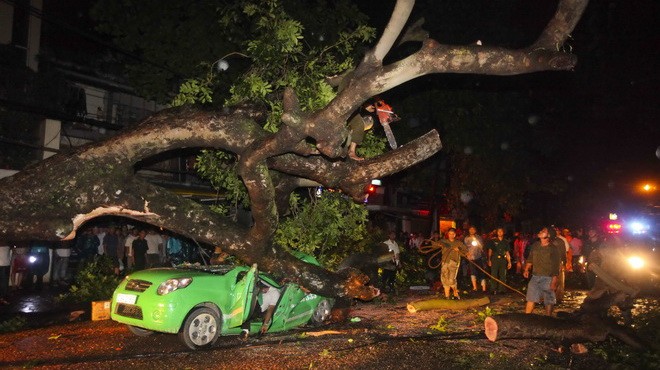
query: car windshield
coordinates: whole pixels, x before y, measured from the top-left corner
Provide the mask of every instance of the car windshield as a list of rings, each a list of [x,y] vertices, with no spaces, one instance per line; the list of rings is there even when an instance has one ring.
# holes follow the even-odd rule
[[[203,271],[216,274],[224,274],[237,267],[232,265],[210,265],[204,266],[204,265],[184,263],[180,265],[175,266],[176,269],[187,270],[194,270]]]

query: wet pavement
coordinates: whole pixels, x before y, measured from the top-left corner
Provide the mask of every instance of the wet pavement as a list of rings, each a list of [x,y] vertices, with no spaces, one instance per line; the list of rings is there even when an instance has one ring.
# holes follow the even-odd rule
[[[26,326],[34,328],[42,326],[62,323],[90,318],[91,307],[87,304],[66,304],[58,300],[58,296],[68,291],[68,286],[51,286],[45,283],[42,289],[26,288],[11,290],[7,298],[9,304],[5,305],[0,305],[0,321],[2,321],[20,316],[26,318]]]

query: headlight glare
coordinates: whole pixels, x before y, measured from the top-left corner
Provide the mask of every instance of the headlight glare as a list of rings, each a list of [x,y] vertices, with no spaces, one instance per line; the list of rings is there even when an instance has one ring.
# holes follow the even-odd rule
[[[165,295],[170,293],[178,289],[182,289],[188,286],[192,282],[192,278],[172,278],[174,279],[169,279],[160,284],[157,290],[157,295]]]
[[[640,257],[636,256],[632,256],[628,258],[628,261],[631,267],[636,270],[643,268],[645,265],[645,260]]]

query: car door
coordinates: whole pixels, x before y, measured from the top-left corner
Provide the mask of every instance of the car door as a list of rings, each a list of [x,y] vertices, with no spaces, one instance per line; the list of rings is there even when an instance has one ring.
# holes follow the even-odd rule
[[[237,281],[234,287],[233,292],[230,296],[231,298],[231,303],[229,313],[224,322],[229,328],[240,326],[249,316],[252,307],[252,303],[256,301],[255,294],[257,275],[258,277],[257,265],[253,264],[251,268],[245,273],[240,273],[237,276]]]
[[[306,295],[297,284],[287,283],[282,289],[282,295],[280,299],[273,318],[273,325],[270,330],[273,331],[285,330],[298,325],[301,318],[296,316],[295,317],[291,317],[292,312]]]

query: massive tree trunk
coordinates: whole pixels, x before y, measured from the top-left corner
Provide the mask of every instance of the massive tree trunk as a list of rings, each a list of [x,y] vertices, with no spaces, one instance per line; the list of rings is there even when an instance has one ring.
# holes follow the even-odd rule
[[[560,2],[556,14],[534,44],[525,49],[511,50],[497,47],[442,45],[430,39],[425,39],[420,50],[405,58],[385,66],[383,61],[406,23],[414,1],[400,0],[381,39],[351,74],[345,76],[344,89],[325,107],[315,112],[301,112],[295,94],[287,89],[283,98],[282,129],[273,134],[267,132],[257,123],[262,113],[239,107],[227,113],[211,112],[191,108],[166,110],[150,117],[134,128],[106,141],[84,146],[70,154],[55,156],[0,182],[0,239],[70,239],[85,221],[104,215],[121,216],[146,222],[216,246],[280,277],[292,277],[314,292],[339,297],[372,298],[378,291],[365,285],[367,277],[351,269],[335,273],[299,261],[270,243],[280,218],[278,206],[299,180],[310,180],[342,191],[357,200],[362,200],[364,187],[373,178],[390,175],[426,159],[441,149],[440,137],[435,130],[383,156],[359,162],[345,161],[346,120],[367,99],[417,77],[432,73],[468,73],[508,75],[547,70],[571,70],[576,62],[576,57],[559,49],[573,29],[587,4],[587,0],[564,0]],[[134,164],[158,154],[178,148],[216,148],[235,153],[239,159],[239,173],[248,190],[255,225],[248,230],[219,217],[202,206],[134,177]],[[274,178],[283,178],[286,184],[275,183]],[[315,142],[314,149],[307,142]],[[287,176],[273,176],[276,172]]]

